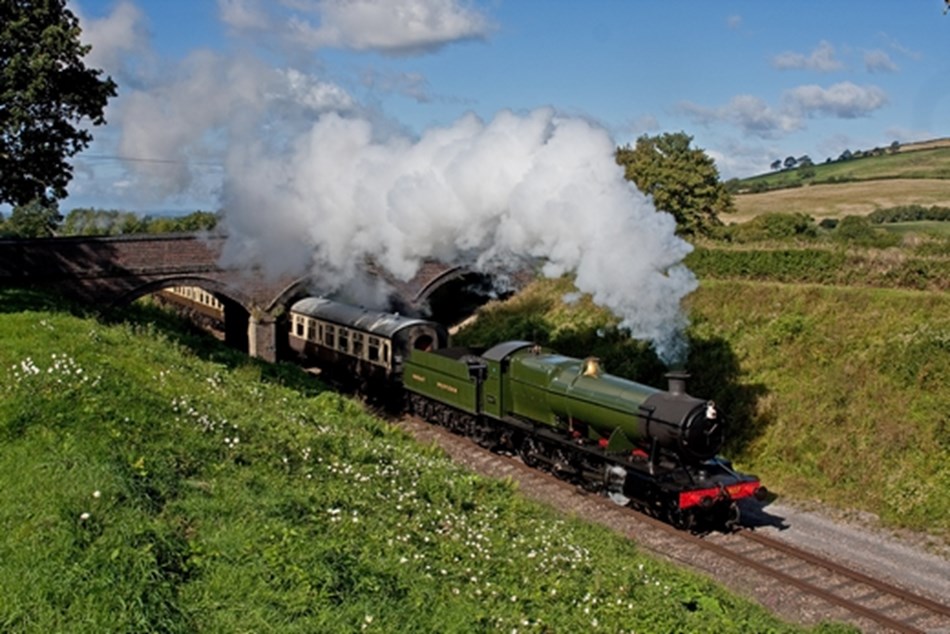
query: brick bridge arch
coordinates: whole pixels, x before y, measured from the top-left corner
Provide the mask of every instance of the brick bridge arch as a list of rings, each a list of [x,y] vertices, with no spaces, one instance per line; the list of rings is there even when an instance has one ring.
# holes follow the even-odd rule
[[[311,281],[308,277],[287,275],[271,279],[255,271],[222,267],[219,263],[225,236],[182,233],[177,234],[52,238],[21,240],[0,240],[0,284],[50,288],[81,302],[107,307],[124,305],[137,298],[171,286],[198,286],[222,300],[226,308],[225,322],[232,344],[247,341],[247,353],[269,360],[276,360],[277,338],[276,317],[286,309],[289,302],[309,292]],[[468,276],[480,275],[464,267],[454,267],[427,261],[412,280],[400,282],[389,279],[377,268],[368,266],[368,273],[386,279],[395,290],[397,303],[410,309],[418,309],[442,289]]]

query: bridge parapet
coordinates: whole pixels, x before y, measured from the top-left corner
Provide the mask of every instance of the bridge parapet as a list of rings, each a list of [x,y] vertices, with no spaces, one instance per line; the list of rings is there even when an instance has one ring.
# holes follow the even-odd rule
[[[75,237],[20,240],[0,240],[0,280],[6,281],[70,278],[90,278],[123,275],[192,273],[217,270],[223,237],[202,238],[194,234],[168,234],[164,235],[140,235],[105,237]]]

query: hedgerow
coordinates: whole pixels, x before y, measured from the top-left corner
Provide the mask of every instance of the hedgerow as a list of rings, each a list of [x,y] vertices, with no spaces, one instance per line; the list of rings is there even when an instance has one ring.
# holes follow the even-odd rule
[[[772,248],[744,249],[698,246],[685,259],[686,264],[699,278],[753,280],[836,285],[853,285],[891,288],[895,287],[925,290],[950,290],[950,260],[945,257],[928,257],[925,252],[920,255],[896,254],[877,250],[841,248]]]

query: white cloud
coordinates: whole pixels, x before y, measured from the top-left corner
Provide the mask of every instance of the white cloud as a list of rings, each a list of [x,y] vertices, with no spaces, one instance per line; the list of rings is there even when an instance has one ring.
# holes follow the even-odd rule
[[[770,164],[780,155],[785,156],[777,146],[773,145],[765,146],[756,143],[748,144],[743,141],[732,140],[726,140],[719,150],[708,148],[707,153],[714,161],[722,179],[741,178],[770,171]],[[729,223],[729,217],[725,216],[722,220]]]
[[[789,90],[783,94],[780,107],[771,106],[761,98],[751,95],[739,95],[732,98],[728,104],[713,108],[687,102],[681,103],[677,109],[701,125],[710,125],[716,123],[729,123],[746,133],[765,139],[774,139],[803,128],[805,119],[821,116],[849,119],[865,116],[887,104],[889,100],[884,90],[875,86],[859,86],[849,82],[841,82],[826,88],[816,85],[802,85]]]
[[[840,70],[845,66],[835,58],[835,49],[828,41],[821,41],[817,47],[807,56],[803,54],[794,52],[785,52],[775,56],[772,61],[773,67],[782,70],[812,70],[822,72],[831,72]]]
[[[101,18],[91,18],[84,16],[81,9],[75,4],[71,5],[71,9],[79,17],[82,30],[82,41],[92,46],[91,50],[86,58],[89,65],[94,68],[102,68],[108,73],[117,73],[122,69],[123,59],[126,55],[144,53],[147,49],[147,39],[144,26],[144,17],[140,9],[128,1],[122,1],[116,5],[111,14]]]
[[[218,0],[219,15],[222,22],[237,31],[248,31],[263,30],[272,28],[269,16],[258,0]]]
[[[727,19],[727,27],[734,30],[739,29],[742,25],[742,17],[739,15],[730,15]]]
[[[884,90],[876,86],[859,86],[851,82],[841,82],[826,88],[815,85],[803,85],[787,91],[783,97],[784,104],[790,111],[799,112],[803,116],[812,117],[818,115],[827,115],[839,118],[849,119],[865,116],[887,104],[889,100]]]
[[[864,62],[866,70],[871,73],[886,72],[895,72],[899,70],[898,66],[890,57],[887,53],[878,49],[864,52]]]
[[[800,128],[802,123],[799,116],[770,107],[763,99],[750,95],[736,95],[727,105],[716,108],[710,108],[690,103],[680,104],[680,110],[701,124],[706,125],[718,122],[727,122],[750,134],[763,138],[776,138]]]
[[[880,36],[887,44],[889,48],[901,55],[914,60],[919,60],[923,59],[923,55],[919,50],[911,49],[905,46],[895,38],[885,33],[881,33]]]
[[[310,51],[329,47],[365,51],[372,50],[390,55],[411,55],[434,51],[453,42],[486,38],[495,28],[484,14],[468,6],[465,0],[277,0],[217,0],[219,19],[236,33],[253,33],[277,42],[280,47],[300,48]]]

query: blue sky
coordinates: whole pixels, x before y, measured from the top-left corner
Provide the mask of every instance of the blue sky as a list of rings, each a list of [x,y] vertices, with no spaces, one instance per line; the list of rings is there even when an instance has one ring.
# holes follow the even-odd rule
[[[489,123],[507,109],[519,115],[550,107],[559,117],[584,119],[605,130],[616,145],[634,142],[638,135],[684,131],[715,160],[723,178],[748,176],[768,170],[772,160],[807,154],[818,163],[845,151],[950,135],[950,14],[943,16],[944,0],[809,0],[797,2],[662,0],[73,0],[69,6],[79,15],[92,50],[89,61],[108,72],[119,84],[119,97],[109,105],[107,126],[94,129],[95,143],[74,160],[75,176],[61,210],[87,205],[147,212],[220,208],[228,180],[242,177],[232,166],[257,152],[279,152],[331,114],[368,121],[375,139],[395,138],[411,143],[435,128],[451,128],[468,112]]]

